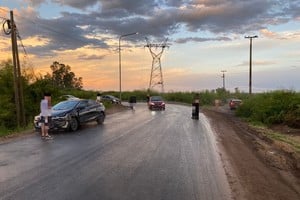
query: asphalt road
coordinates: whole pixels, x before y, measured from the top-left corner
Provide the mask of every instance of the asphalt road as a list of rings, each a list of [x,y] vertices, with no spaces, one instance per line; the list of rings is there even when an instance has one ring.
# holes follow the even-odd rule
[[[149,111],[144,104],[138,104],[135,113],[129,110],[107,116],[105,123],[99,126],[95,122],[85,126],[75,133],[59,133],[54,135],[54,140],[48,141],[43,141],[36,134],[0,144],[0,200],[8,199],[15,200],[21,199],[62,200],[90,199],[113,200],[220,200],[230,199],[230,190],[216,144],[215,137],[205,116],[200,113],[200,120],[191,120],[191,107],[167,104],[166,111]]]

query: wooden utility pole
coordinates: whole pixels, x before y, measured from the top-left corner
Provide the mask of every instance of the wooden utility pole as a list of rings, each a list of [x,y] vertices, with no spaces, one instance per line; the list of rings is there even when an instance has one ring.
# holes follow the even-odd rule
[[[249,61],[249,93],[251,96],[252,92],[252,39],[254,38],[258,38],[258,36],[256,35],[254,36],[245,36],[246,39],[250,39],[250,54],[249,58],[250,56]]]
[[[18,127],[23,126],[25,126],[26,122],[25,116],[24,103],[23,93],[22,80],[20,65],[19,58],[17,42],[17,31],[16,26],[14,20],[13,11],[10,11],[10,20],[11,32],[12,52],[13,59],[14,73],[14,85],[15,101],[16,107],[17,123]]]

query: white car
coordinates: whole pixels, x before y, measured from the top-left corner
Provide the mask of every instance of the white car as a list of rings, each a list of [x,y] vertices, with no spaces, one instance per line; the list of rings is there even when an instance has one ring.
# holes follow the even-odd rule
[[[72,95],[64,95],[60,96],[60,99],[65,100],[74,100],[79,99],[79,98]]]

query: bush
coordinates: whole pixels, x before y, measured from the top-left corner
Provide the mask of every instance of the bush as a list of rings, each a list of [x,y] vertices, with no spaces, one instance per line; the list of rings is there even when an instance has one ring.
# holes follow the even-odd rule
[[[259,122],[263,123],[267,125],[284,123],[294,127],[299,126],[300,110],[299,105],[300,107],[300,94],[290,91],[275,91],[273,92],[260,94],[256,94],[245,100],[241,106],[238,109],[236,113],[238,116],[246,118],[254,122]]]

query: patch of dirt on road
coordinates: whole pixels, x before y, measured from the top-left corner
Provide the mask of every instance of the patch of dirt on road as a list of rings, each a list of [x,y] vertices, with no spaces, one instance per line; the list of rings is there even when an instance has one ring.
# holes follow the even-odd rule
[[[233,112],[215,108],[213,109],[203,109],[203,113],[208,117],[217,136],[217,141],[220,148],[220,152],[231,188],[233,198],[238,200],[242,199],[261,200],[271,199],[276,200],[284,199],[285,200],[291,200],[300,199],[299,159],[297,162],[297,155],[299,155],[283,143],[273,141],[266,137],[258,131],[251,127],[246,123],[234,116]]]

